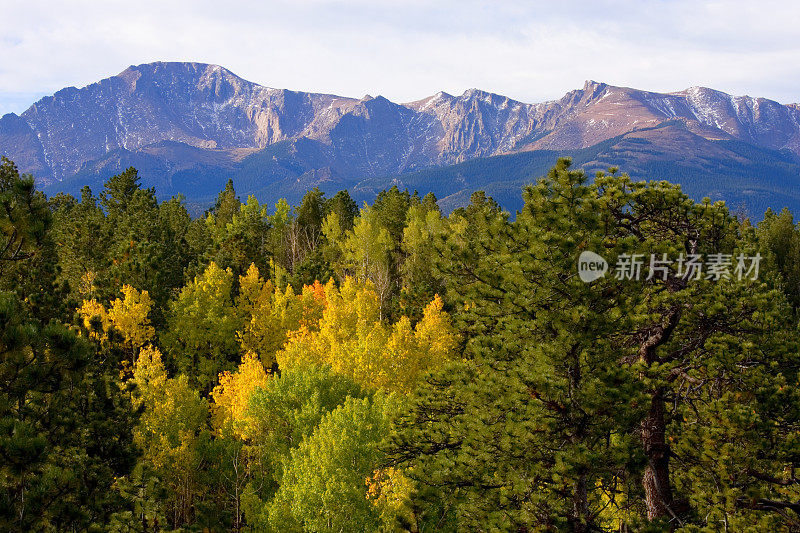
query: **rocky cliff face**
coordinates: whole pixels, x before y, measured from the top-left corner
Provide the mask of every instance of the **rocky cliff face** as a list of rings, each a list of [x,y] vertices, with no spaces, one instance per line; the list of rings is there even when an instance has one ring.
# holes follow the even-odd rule
[[[604,140],[671,121],[682,121],[690,131],[709,140],[739,140],[764,148],[800,153],[800,105],[783,105],[763,98],[737,97],[699,86],[675,93],[661,94],[591,82],[555,101],[531,105],[474,88],[457,97],[442,92],[419,101],[399,105],[381,97],[350,98],[269,88],[247,81],[219,66],[194,63],[155,63],[129,67],[120,74],[80,89],[67,88],[37,102],[19,116],[10,114],[0,118],[0,152],[16,161],[19,167],[46,182],[60,181],[114,154],[152,154],[162,142],[177,142],[200,150],[191,153],[209,152],[207,157],[233,161],[278,143],[309,140],[319,144],[318,152],[335,161],[341,172],[370,176],[400,173],[427,166],[452,164],[475,158],[540,149],[564,150],[592,146]]]
[[[135,151],[162,141],[175,141],[203,149],[255,150],[286,139],[317,131],[319,122],[346,113],[339,108],[355,105],[355,100],[269,88],[245,81],[221,67],[192,63],[155,63],[128,68],[118,75],[79,89],[67,88],[34,104],[19,117],[29,128],[15,132],[0,126],[0,145],[6,153],[6,146],[18,146],[35,139],[51,178],[59,180],[77,172],[84,163],[98,159],[116,149]],[[7,151],[12,158],[17,154]]]

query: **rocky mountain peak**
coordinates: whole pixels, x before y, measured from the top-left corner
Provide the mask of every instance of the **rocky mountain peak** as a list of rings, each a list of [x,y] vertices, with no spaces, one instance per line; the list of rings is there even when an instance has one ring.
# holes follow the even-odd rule
[[[582,92],[591,94],[593,98],[594,97],[599,94],[608,87],[608,84],[602,82],[598,82],[593,80],[585,80]]]
[[[79,89],[72,86],[40,100],[19,116],[5,116],[0,123],[0,149],[17,161],[22,170],[35,170],[41,179],[60,180],[75,174],[83,166],[118,150],[135,153],[164,142],[239,156],[286,141],[296,144],[304,139],[319,143],[319,149],[347,161],[347,167],[365,173],[391,172],[525,150],[583,148],[626,133],[654,127],[666,121],[679,120],[707,139],[737,139],[775,150],[786,148],[800,154],[800,108],[797,104],[785,106],[767,99],[732,96],[709,88],[694,87],[675,93],[653,93],[589,80],[557,101],[530,104],[472,87],[457,97],[441,91],[424,99],[400,105],[381,96],[354,98],[269,88],[243,79],[220,65],[192,62],[158,62],[128,67],[119,74]]]

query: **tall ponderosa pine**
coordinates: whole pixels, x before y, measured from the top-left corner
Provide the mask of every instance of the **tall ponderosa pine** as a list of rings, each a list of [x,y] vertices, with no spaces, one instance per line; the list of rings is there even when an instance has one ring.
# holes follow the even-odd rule
[[[490,202],[478,196],[469,207],[452,214],[450,223],[462,227],[441,244],[440,268],[449,282],[449,298],[461,330],[467,334],[465,361],[429,378],[416,394],[413,406],[402,420],[392,446],[395,462],[412,467],[411,474],[420,481],[420,498],[433,494],[429,520],[441,519],[438,498],[444,488],[452,517],[460,526],[503,529],[549,527],[590,530],[616,523],[710,524],[709,499],[675,492],[674,486],[705,483],[708,491],[730,457],[689,454],[677,459],[675,450],[706,437],[693,430],[714,427],[717,434],[735,434],[747,453],[737,455],[740,477],[726,484],[730,505],[722,511],[729,522],[754,509],[765,510],[788,478],[780,472],[792,462],[787,449],[758,465],[761,478],[748,473],[756,457],[763,457],[763,438],[747,429],[748,418],[732,415],[744,411],[764,412],[783,384],[796,381],[782,298],[763,271],[761,280],[684,280],[672,266],[664,280],[658,273],[647,281],[646,265],[640,281],[615,279],[614,272],[589,285],[577,279],[577,257],[587,249],[611,258],[634,253],[679,258],[679,254],[756,253],[751,232],[743,232],[722,204],[695,203],[667,182],[635,183],[625,176],[601,175],[589,186],[583,172],[569,170],[569,162],[562,159],[543,181],[525,190],[525,206],[512,223]],[[794,427],[793,412],[783,412],[780,427]]]
[[[198,255],[187,240],[191,222],[189,215],[179,197],[159,204],[152,189],[142,189],[137,171],[132,168],[110,178],[98,199],[87,186],[82,190],[80,202],[65,195],[57,195],[51,202],[54,218],[53,236],[58,254],[59,280],[65,282],[70,290],[72,308],[80,304],[83,299],[96,298],[104,302],[114,299],[123,285],[127,284],[148,292],[154,301],[154,324],[161,326],[164,322],[164,308],[174,290],[183,285],[185,269]]]
[[[766,250],[766,259],[774,262],[775,267],[781,275],[782,287],[795,311],[800,307],[800,232],[792,214],[785,208],[778,214],[768,208],[763,220],[759,224],[756,229],[759,241]]]
[[[2,287],[0,294],[0,474],[0,529],[12,531],[54,530],[86,530],[106,523],[110,514],[123,505],[115,491],[110,490],[115,477],[128,472],[135,457],[131,432],[133,412],[114,379],[118,373],[119,351],[100,351],[57,320],[63,313],[56,284],[55,249],[50,230],[52,219],[43,195],[35,191],[32,178],[20,177],[14,165],[4,159],[0,172],[0,200],[4,207],[0,217],[5,249],[0,260]]]

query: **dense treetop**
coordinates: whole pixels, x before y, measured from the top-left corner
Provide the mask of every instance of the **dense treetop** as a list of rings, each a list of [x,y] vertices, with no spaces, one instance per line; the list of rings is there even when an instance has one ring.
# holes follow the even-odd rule
[[[800,296],[800,230],[789,212],[768,212],[758,226],[732,215],[723,203],[694,202],[669,182],[636,182],[612,169],[591,181],[562,158],[545,177],[522,189],[523,208],[513,217],[483,192],[474,194],[469,204],[443,217],[434,198],[392,187],[359,209],[346,190],[329,197],[313,188],[296,207],[282,200],[271,206],[238,197],[230,180],[207,213],[192,219],[180,197],[160,203],[132,168],[108,180],[102,191],[47,198],[6,159],[0,167],[0,479],[0,529],[55,531],[564,531],[800,531],[800,493],[795,472],[800,460],[800,412],[797,313]],[[588,284],[578,277],[578,257],[589,250],[610,261],[607,274]],[[689,257],[728,261],[725,274],[686,275]],[[617,270],[619,258],[643,257],[639,279]],[[760,259],[758,273],[736,271],[743,257]]]

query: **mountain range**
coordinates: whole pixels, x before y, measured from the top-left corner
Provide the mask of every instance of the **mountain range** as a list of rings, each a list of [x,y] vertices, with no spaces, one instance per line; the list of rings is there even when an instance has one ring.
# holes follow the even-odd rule
[[[22,171],[32,173],[46,193],[76,192],[86,184],[97,190],[108,176],[133,165],[139,169],[145,186],[153,186],[161,198],[181,193],[197,211],[206,206],[230,177],[241,195],[254,194],[263,202],[285,197],[294,202],[314,185],[330,193],[347,187],[358,201],[371,199],[378,190],[393,185],[437,194],[445,211],[465,203],[473,190],[484,189],[510,210],[520,207],[520,187],[542,175],[558,156],[567,155],[588,172],[615,166],[639,179],[668,179],[682,184],[690,196],[725,200],[733,207],[759,217],[767,207],[800,210],[800,106],[695,87],[672,93],[656,93],[590,81],[558,100],[541,103],[525,103],[473,88],[458,96],[440,92],[422,100],[399,104],[380,96],[355,98],[270,88],[242,79],[223,67],[198,63],[159,62],[130,67],[119,74],[81,88],[68,87],[38,101],[20,115],[8,114],[0,118],[0,152],[15,161]]]

